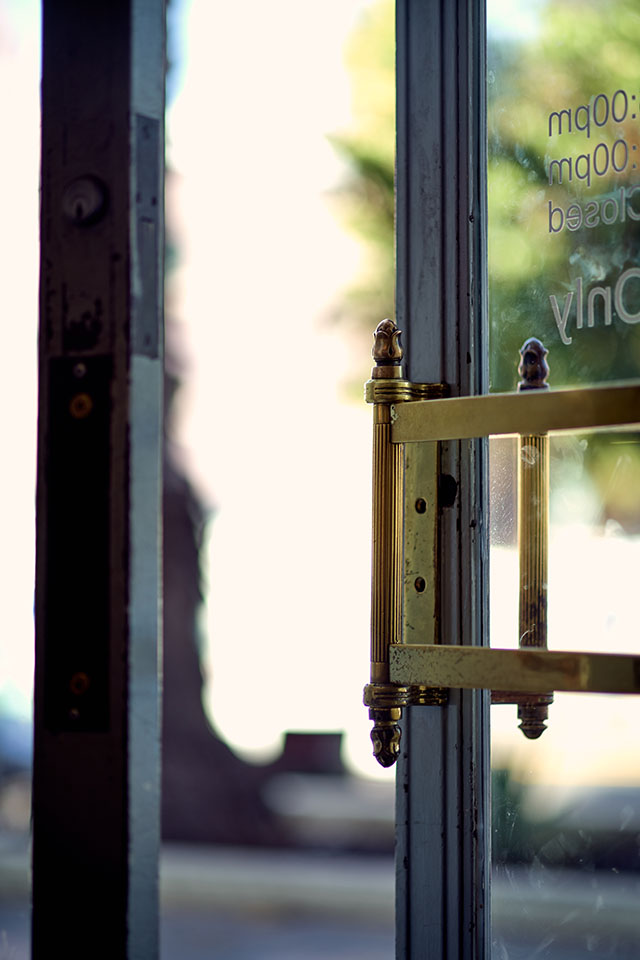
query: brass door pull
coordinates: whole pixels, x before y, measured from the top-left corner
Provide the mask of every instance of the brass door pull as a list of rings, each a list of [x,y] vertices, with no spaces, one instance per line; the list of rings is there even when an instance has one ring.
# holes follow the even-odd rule
[[[545,347],[533,337],[522,346],[519,372],[522,378],[517,393],[448,399],[446,384],[415,384],[403,378],[401,332],[392,320],[383,320],[374,331],[374,367],[366,388],[366,400],[374,405],[373,430],[372,575],[370,683],[365,687],[364,700],[374,724],[371,736],[377,761],[390,767],[399,756],[402,707],[446,703],[448,688],[483,688],[492,690],[492,702],[517,704],[521,730],[530,739],[542,734],[554,690],[640,693],[640,657],[547,651],[548,476],[549,472],[548,431],[626,425],[640,422],[640,384],[609,385],[585,390],[548,391]],[[438,574],[437,570],[439,441],[519,433],[518,502],[518,533],[520,565],[519,651],[438,644]]]
[[[519,558],[519,619],[518,642],[521,648],[547,649],[548,526],[549,522],[549,439],[546,433],[520,435],[518,442],[518,501],[517,522]],[[517,392],[549,390],[547,380],[549,369],[546,359],[548,352],[538,338],[530,338],[523,344],[518,372],[521,377]],[[518,717],[523,734],[530,739],[536,739],[543,733],[548,715],[548,704],[554,698],[550,694],[537,699],[521,700],[518,704]],[[544,684],[531,693],[546,689]],[[503,686],[496,681],[493,686]]]

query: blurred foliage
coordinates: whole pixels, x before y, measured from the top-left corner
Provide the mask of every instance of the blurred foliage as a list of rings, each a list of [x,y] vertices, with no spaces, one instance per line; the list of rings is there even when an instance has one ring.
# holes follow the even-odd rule
[[[589,285],[613,287],[621,271],[638,265],[637,225],[630,221],[554,233],[549,232],[549,203],[565,211],[570,204],[619,197],[620,189],[636,181],[630,157],[638,142],[638,121],[632,118],[631,94],[640,88],[637,83],[640,50],[640,15],[635,0],[558,0],[541,6],[538,33],[521,39],[490,37],[488,58],[489,200],[489,254],[491,346],[491,388],[496,391],[514,389],[514,360],[526,336],[537,335],[550,350],[551,383],[554,387],[636,376],[640,365],[640,339],[633,327],[614,319],[612,327],[605,327],[599,313],[594,327],[575,331],[576,280],[583,277],[585,294]],[[592,178],[591,188],[575,179],[549,185],[549,163],[554,159],[592,154],[598,143],[605,143],[608,149],[621,137],[629,144],[629,164],[622,174],[610,167],[605,176]],[[623,123],[592,124],[588,135],[575,130],[575,108],[590,104],[600,92],[611,100],[616,90],[628,91],[630,105]],[[574,290],[569,332],[573,343],[563,345],[549,302],[550,293],[556,295],[561,309],[570,291]],[[555,120],[549,137],[549,115],[567,108],[574,110],[574,129],[559,136]]]
[[[517,778],[509,767],[499,767],[492,770],[491,789],[492,856],[493,863],[508,867],[512,864],[536,865],[542,867],[571,867],[576,869],[640,871],[640,836],[631,821],[626,828],[621,825],[624,814],[636,797],[625,790],[609,791],[606,797],[608,817],[596,816],[583,808],[584,794],[577,806],[570,802],[553,813],[547,812],[540,791],[533,794],[528,786]]]
[[[335,310],[335,319],[352,339],[356,364],[354,389],[361,398],[362,382],[369,374],[373,329],[382,318],[395,315],[394,300],[395,259],[394,254],[394,170],[395,136],[395,5],[393,0],[380,0],[364,10],[347,46],[346,59],[351,78],[352,109],[353,121],[348,131],[334,134],[330,140],[337,152],[346,162],[347,174],[334,196],[341,220],[360,239],[362,247],[362,264],[360,274]]]
[[[640,10],[635,0],[558,0],[538,3],[539,29],[524,35],[500,33],[488,37],[488,155],[490,375],[492,391],[514,390],[519,348],[527,337],[535,334],[548,346],[552,388],[636,377],[640,369],[640,326],[623,323],[615,314],[613,293],[617,279],[625,269],[639,266],[639,224],[628,217],[613,223],[556,232],[549,230],[549,204],[564,211],[574,203],[619,201],[621,189],[640,183],[632,164],[640,139],[634,103],[640,108]],[[346,53],[352,80],[353,126],[350,132],[332,137],[335,148],[347,161],[349,172],[336,197],[343,220],[362,241],[364,268],[334,314],[357,351],[356,391],[367,374],[372,329],[383,316],[394,315],[394,150],[395,146],[394,7],[392,0],[379,0],[366,9]],[[640,528],[640,515],[620,477],[620,446],[604,440],[591,442],[585,466],[603,501],[602,521],[613,515],[628,529]],[[604,176],[593,176],[590,188],[575,178],[549,184],[549,164],[555,159],[592,155],[599,142],[609,150],[622,138],[628,146],[628,162],[623,173],[610,167]],[[591,123],[590,131],[569,131],[549,133],[551,113],[563,110],[588,105],[592,114],[594,98],[602,92],[611,101],[617,89],[628,93],[628,109],[622,122]],[[587,291],[595,286],[611,289],[613,321],[605,326],[602,297],[595,299],[595,325],[586,326]],[[624,476],[640,476],[640,444],[631,442],[624,451]],[[563,343],[549,298],[553,294],[562,313],[572,293],[566,332],[572,343]],[[633,279],[624,290],[630,311],[640,308],[640,282]],[[579,278],[583,285],[584,326],[575,329]],[[625,507],[613,503],[611,490],[615,488]],[[640,212],[640,191],[632,207]]]
[[[525,810],[526,787],[516,779],[508,768],[493,769],[491,776],[491,813],[492,835],[492,859],[497,863],[513,862],[530,862],[535,854],[533,835],[533,826]]]
[[[550,205],[565,212],[573,204],[610,202],[609,211],[620,209],[621,191],[640,182],[632,161],[640,141],[634,103],[640,101],[639,66],[640,54],[640,12],[635,0],[557,0],[539,5],[539,32],[519,39],[490,37],[488,47],[488,167],[490,347],[491,390],[513,390],[518,349],[528,336],[538,336],[549,349],[550,381],[552,388],[637,377],[640,370],[640,331],[614,315],[610,326],[605,325],[602,297],[597,297],[594,327],[587,327],[586,304],[588,291],[593,287],[610,288],[613,307],[615,283],[623,271],[639,265],[639,224],[630,219],[573,230],[550,231]],[[594,435],[585,448],[584,468],[601,504],[600,523],[615,519],[630,533],[640,529],[636,479],[640,476],[640,444],[629,434],[624,446],[612,435]],[[604,176],[593,175],[591,183],[550,174],[551,161],[567,157],[590,156],[590,169],[598,143],[603,157],[622,139],[628,146],[628,163],[621,173],[609,166]],[[616,100],[618,122],[594,123],[594,98],[605,93],[609,107],[617,90],[627,92]],[[563,343],[549,299],[552,293],[562,313],[572,292],[566,336],[572,343]],[[569,134],[567,114],[563,115],[564,133],[558,134],[558,119],[550,120],[552,113],[572,109],[573,129]],[[637,279],[624,288],[629,309],[637,310]],[[576,330],[578,291],[582,282],[584,326]],[[581,107],[578,125],[590,128],[576,131],[576,110]],[[554,228],[561,222],[555,213]]]

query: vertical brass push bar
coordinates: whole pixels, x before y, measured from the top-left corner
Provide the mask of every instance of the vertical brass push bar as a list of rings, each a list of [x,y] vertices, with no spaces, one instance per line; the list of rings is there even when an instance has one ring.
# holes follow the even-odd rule
[[[520,579],[519,602],[519,647],[547,649],[548,524],[549,520],[549,435],[520,435],[518,454],[518,532]],[[518,371],[521,377],[517,392],[549,389],[546,379],[549,373],[546,357],[548,352],[538,338],[529,338],[520,349],[521,359]],[[553,694],[541,694],[537,697],[519,700],[518,717],[523,734],[530,739],[537,739],[545,729],[545,721],[548,717],[548,704],[553,701]]]
[[[382,766],[391,766],[399,755],[401,710],[408,702],[409,688],[389,683],[389,645],[401,642],[402,594],[402,533],[404,445],[391,443],[391,405],[407,398],[410,385],[403,378],[402,362],[403,352],[399,342],[400,332],[393,321],[386,319],[379,324],[374,334],[372,377],[366,386],[366,399],[373,404],[372,582],[370,680],[364,691],[364,702],[374,723],[371,735],[375,757]]]

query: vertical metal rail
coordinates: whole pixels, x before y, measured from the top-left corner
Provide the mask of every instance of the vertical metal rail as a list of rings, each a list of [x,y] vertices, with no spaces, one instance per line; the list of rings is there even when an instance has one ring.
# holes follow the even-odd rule
[[[433,639],[437,604],[436,571],[436,493],[437,449],[432,445],[416,445],[409,454],[403,443],[392,442],[392,409],[407,401],[442,395],[443,384],[415,384],[403,379],[401,332],[394,321],[385,318],[376,328],[372,353],[375,363],[365,389],[366,400],[373,404],[372,511],[372,578],[370,680],[364,691],[364,702],[374,723],[371,735],[376,760],[386,768],[395,763],[400,752],[402,708],[409,705],[441,704],[446,701],[446,691],[430,689],[422,685],[403,686],[390,682],[390,654],[392,645],[405,643],[408,636]],[[428,522],[416,524],[418,515]]]
[[[547,649],[548,526],[549,522],[549,437],[545,435],[520,435],[518,443],[518,528],[519,562],[519,647]],[[521,361],[518,369],[522,379],[518,385],[518,391],[549,389],[546,380],[549,370],[546,360],[547,351],[537,338],[529,338],[521,349]],[[518,717],[523,734],[530,739],[536,739],[543,733],[548,715],[548,704],[553,698],[552,694],[542,694],[538,700],[521,701],[518,706]]]
[[[524,647],[547,648],[548,508],[549,480],[548,435],[526,435],[519,438],[518,503],[518,529],[520,568],[519,627],[519,646]]]
[[[365,689],[365,702],[374,725],[371,735],[375,758],[386,768],[396,761],[399,752],[401,707],[406,703],[407,690],[389,684],[389,646],[402,640],[402,564],[404,445],[391,443],[391,402],[394,398],[394,386],[399,384],[402,391],[402,352],[399,342],[400,332],[391,320],[383,320],[375,330],[373,354],[375,364],[369,384],[374,402],[372,477],[373,498],[372,505],[372,597],[371,622],[370,683]],[[384,388],[384,402],[374,394],[375,386]]]
[[[36,605],[36,654],[33,793],[33,890],[32,951],[36,960],[61,952],[67,958],[156,958],[158,947],[160,558],[162,395],[164,54],[165,16],[163,0],[96,0],[88,5],[69,0],[43,0],[40,323]]]
[[[405,335],[408,381],[447,383],[453,396],[487,391],[485,138],[484,105],[485,73],[485,12],[482,0],[397,0],[397,321]],[[488,694],[479,691],[453,691],[446,706],[417,706],[406,710],[397,781],[397,960],[481,960],[490,956]],[[441,443],[439,507],[439,632],[444,643],[488,644],[486,465],[484,441]]]

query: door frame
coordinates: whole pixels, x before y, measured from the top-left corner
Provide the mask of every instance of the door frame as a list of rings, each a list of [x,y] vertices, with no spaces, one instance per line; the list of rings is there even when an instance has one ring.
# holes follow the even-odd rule
[[[39,960],[61,944],[66,958],[156,958],[159,951],[158,902],[160,810],[161,501],[162,496],[165,10],[165,0],[95,0],[89,5],[70,0],[42,0],[42,113],[39,391],[32,869],[32,957]]]
[[[452,397],[487,393],[488,373],[486,170],[486,13],[484,0],[396,0],[397,139],[396,146],[396,318],[404,338],[407,378],[412,381],[448,384]],[[416,706],[406,710],[397,777],[396,822],[396,956],[405,960],[424,958],[479,960],[490,956],[490,800],[489,695],[482,691],[451,691],[447,706]],[[488,497],[486,440],[442,443],[440,478],[441,498],[438,506],[439,636],[441,642],[488,646]]]

